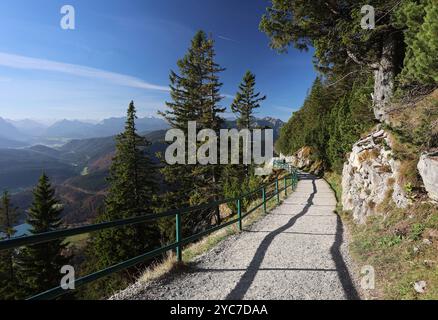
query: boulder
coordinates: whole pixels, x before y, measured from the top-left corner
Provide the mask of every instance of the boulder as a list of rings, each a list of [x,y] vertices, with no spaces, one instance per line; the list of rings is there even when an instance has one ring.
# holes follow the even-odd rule
[[[310,173],[319,176],[323,174],[324,170],[324,165],[323,161],[319,159],[313,148],[308,146],[304,146],[293,155],[289,159],[291,164],[296,168]]]
[[[438,201],[438,152],[433,152],[431,153],[426,153],[422,155],[418,164],[418,169],[423,181],[425,188],[429,195],[432,200]]]

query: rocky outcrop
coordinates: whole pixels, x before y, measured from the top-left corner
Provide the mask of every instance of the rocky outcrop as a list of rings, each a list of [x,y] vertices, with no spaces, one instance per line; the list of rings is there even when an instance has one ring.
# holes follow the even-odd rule
[[[324,173],[324,168],[323,161],[320,160],[316,154],[313,148],[306,146],[297,151],[293,156],[289,157],[290,162],[292,166],[299,169],[310,173],[319,176]]]
[[[429,195],[432,200],[438,201],[438,150],[437,152],[427,153],[422,155],[418,164],[418,169],[423,181],[425,188]]]
[[[391,148],[392,143],[389,134],[383,130],[377,130],[365,138],[355,144],[347,162],[345,163],[343,171],[342,182],[343,191],[342,202],[344,210],[352,212],[355,220],[360,223],[364,222],[367,216],[376,213],[378,206],[386,201],[391,200],[399,207],[408,207],[409,201],[404,192],[402,187],[398,184],[400,167],[400,162],[393,159],[393,152]]]

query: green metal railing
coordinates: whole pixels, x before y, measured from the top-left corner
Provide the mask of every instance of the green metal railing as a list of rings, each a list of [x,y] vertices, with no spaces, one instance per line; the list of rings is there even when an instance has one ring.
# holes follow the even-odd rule
[[[296,172],[296,169],[290,164],[282,160],[275,160],[273,164],[273,167],[276,169],[282,169],[287,171],[292,174],[292,173]]]
[[[175,217],[175,243],[170,244],[107,268],[82,277],[75,280],[75,287],[77,288],[107,276],[134,266],[138,264],[159,256],[171,250],[175,250],[178,262],[182,262],[182,256],[183,246],[193,242],[207,235],[234,224],[237,224],[239,230],[242,231],[243,227],[242,223],[244,219],[262,206],[265,213],[267,212],[267,202],[276,196],[278,205],[280,202],[280,193],[284,191],[286,196],[289,186],[295,191],[298,181],[297,171],[292,169],[290,174],[283,178],[284,187],[280,189],[278,177],[275,182],[265,185],[256,190],[250,192],[239,197],[178,210],[173,210],[159,214],[148,214],[136,217],[74,228],[43,233],[0,241],[0,251],[5,250],[19,248],[19,247],[44,243],[77,235],[86,234],[111,228],[116,228],[148,222],[168,217]],[[222,224],[188,237],[183,238],[181,225],[183,216],[198,211],[212,208],[216,208],[223,204],[234,203],[236,203],[237,209],[237,218],[233,219]],[[53,299],[69,293],[72,291],[65,290],[60,286],[28,298],[31,300],[42,300]],[[261,193],[262,197],[262,202],[245,213],[242,212],[243,199],[251,199],[256,195]],[[275,185],[274,192],[269,193],[268,190]]]

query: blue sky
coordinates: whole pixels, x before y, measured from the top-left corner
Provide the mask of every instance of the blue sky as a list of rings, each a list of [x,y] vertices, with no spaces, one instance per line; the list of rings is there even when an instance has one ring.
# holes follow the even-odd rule
[[[176,61],[184,55],[195,32],[200,29],[212,34],[216,40],[217,62],[227,69],[221,76],[223,84],[222,95],[234,95],[245,71],[250,70],[256,74],[258,89],[269,97],[258,111],[258,116],[272,116],[287,120],[293,111],[300,107],[316,75],[312,63],[312,52],[306,53],[292,50],[287,54],[281,55],[270,49],[267,37],[257,29],[260,18],[269,2],[261,0],[77,0],[1,0],[0,8],[0,117],[14,119],[89,119],[98,120],[113,116],[123,116],[130,99],[135,101],[140,116],[154,116],[158,110],[163,109],[168,96],[169,70],[176,69]],[[65,4],[73,5],[76,12],[76,30],[63,30],[60,26],[61,15],[60,8]],[[227,108],[233,101],[228,97],[222,101]]]

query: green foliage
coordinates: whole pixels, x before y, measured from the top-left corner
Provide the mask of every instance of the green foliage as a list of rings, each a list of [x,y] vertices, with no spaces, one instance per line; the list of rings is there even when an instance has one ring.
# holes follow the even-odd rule
[[[275,147],[284,154],[292,154],[304,146],[309,146],[316,150],[317,156],[325,162],[327,168],[340,172],[345,158],[345,154],[351,151],[351,147],[359,138],[361,134],[372,126],[374,122],[374,118],[371,107],[370,95],[372,91],[372,80],[358,81],[351,85],[347,85],[341,82],[337,85],[326,85],[319,77],[315,82],[310,93],[306,99],[302,108],[294,114],[287,124],[282,128],[281,135]]]
[[[14,250],[5,250],[0,252],[0,300],[11,300],[16,298],[19,293],[18,283],[15,260],[16,260],[16,256]],[[2,196],[0,206],[0,241],[3,240],[12,238],[16,232],[13,226],[18,220],[18,211],[11,203],[10,196],[6,190]]]
[[[135,125],[136,113],[134,103],[131,102],[128,109],[125,131],[116,137],[116,153],[110,169],[110,175],[108,180],[110,185],[103,212],[98,215],[97,222],[105,222],[128,218],[153,213],[155,205],[154,199],[157,189],[157,170],[145,153],[144,148],[148,145],[148,141],[137,134]],[[156,248],[159,244],[159,233],[156,224],[151,222],[127,227],[107,229],[99,232],[92,238],[92,246],[89,251],[89,258],[94,269],[102,269],[137,256]]]
[[[18,208],[14,207],[11,203],[10,194],[5,190],[1,198],[0,209],[0,239],[4,238],[9,239],[13,237],[16,231],[15,232],[14,226],[18,220],[19,216]]]
[[[326,123],[329,134],[329,138],[327,144],[327,155],[330,168],[338,172],[342,170],[343,164],[345,160],[345,155],[350,152],[353,144],[360,138],[361,134],[371,128],[374,123],[374,117],[371,108],[371,103],[369,98],[372,91],[372,80],[362,82],[355,82],[350,91],[347,91],[343,97],[334,105],[330,112],[329,120]]]
[[[402,84],[416,83],[423,84],[436,84],[438,80],[438,6],[435,0],[410,0],[404,2],[396,13],[396,21],[399,26],[404,29],[405,42],[407,46],[404,63],[404,68],[399,78]]]
[[[322,157],[325,158],[325,149],[323,147],[328,138],[328,132],[325,125],[330,111],[330,106],[332,102],[332,98],[330,95],[330,91],[325,89],[321,79],[317,78],[314,83],[310,92],[304,103],[303,107],[295,113],[286,125],[282,129],[276,147],[279,151],[285,154],[292,154],[304,146],[310,146],[322,152]]]
[[[64,255],[64,251],[66,244],[61,240],[54,240],[47,243],[33,245],[23,248],[20,252],[18,259],[20,283],[24,287],[25,297],[31,295],[59,286],[61,278],[60,270],[64,265],[68,264],[69,258]],[[31,226],[30,231],[31,234],[36,234],[54,231],[58,230],[61,226],[61,220],[62,206],[55,197],[55,190],[51,185],[48,177],[44,173],[40,178],[38,184],[33,192],[33,202],[28,214],[27,223]]]
[[[182,130],[185,134],[187,147],[188,131],[188,121],[196,121],[198,130],[207,128],[219,132],[224,122],[220,115],[226,110],[219,105],[221,100],[220,89],[222,85],[219,80],[219,73],[224,70],[215,61],[214,41],[206,36],[205,32],[199,31],[194,37],[185,57],[178,61],[179,73],[172,71],[170,75],[171,101],[166,103],[169,110],[161,113],[173,128]],[[166,164],[162,171],[168,191],[162,200],[162,209],[173,209],[199,205],[218,200],[221,196],[220,178],[222,169],[220,165],[179,164],[171,165]],[[182,223],[183,235],[193,234],[193,232],[200,231],[210,226],[212,219],[216,216],[216,223],[220,222],[219,210],[210,209],[194,213],[185,217]],[[160,227],[165,242],[174,238],[171,219],[160,221]],[[186,164],[188,161],[188,154],[186,154]]]
[[[234,100],[231,109],[236,116],[239,129],[254,129],[254,110],[260,107],[260,103],[266,99],[266,96],[261,96],[260,92],[255,93],[256,79],[255,75],[248,71],[245,75]],[[255,165],[235,164],[231,164],[226,166],[221,177],[223,182],[223,194],[225,198],[235,198],[256,189],[260,184],[260,178],[254,175],[255,169]],[[252,200],[249,196],[248,198],[242,199],[241,206],[242,210],[245,210]],[[239,163],[243,163],[243,146],[240,142],[239,149]],[[237,212],[237,205],[234,203],[229,204],[234,213]]]
[[[243,194],[246,194],[257,189],[260,185],[262,181],[260,177],[254,175],[253,169],[247,177],[244,169],[242,166],[234,165],[228,165],[224,171],[223,180],[223,194],[224,198],[229,199],[233,199],[238,197]],[[245,211],[254,199],[252,197],[248,197],[244,199],[242,199],[241,205],[241,209]],[[237,212],[237,207],[236,203],[229,203],[228,206],[233,210],[233,214]],[[255,197],[259,196],[259,194],[254,194]]]
[[[249,71],[247,71],[243,79],[243,81],[239,86],[239,92],[237,92],[236,96],[231,106],[231,110],[236,114],[238,118],[237,123],[239,128],[243,128],[248,129],[252,128],[254,121],[254,115],[253,117],[254,109],[260,108],[260,103],[266,99],[266,96],[261,96],[261,92],[255,93],[256,76]]]
[[[352,57],[356,60],[360,59],[362,63],[371,63],[377,61],[384,43],[397,28],[392,19],[391,9],[397,4],[398,0],[373,0],[360,2],[353,0],[315,1],[301,0],[293,1],[279,0],[274,0],[261,20],[260,29],[267,34],[271,41],[271,47],[280,51],[286,51],[290,44],[301,50],[307,50],[310,46],[314,47],[318,66],[324,71],[342,69],[346,61]],[[363,16],[361,9],[364,4],[372,5],[377,13],[381,12],[382,16],[377,16],[378,23],[373,32],[361,29],[361,20]],[[383,14],[387,12],[391,14]]]
[[[380,246],[384,248],[392,247],[401,243],[403,239],[402,238],[401,236],[395,235],[386,235],[378,240],[379,247]]]
[[[424,224],[422,223],[417,223],[413,225],[409,236],[412,240],[417,241],[421,239],[422,237],[422,235],[426,228]]]

